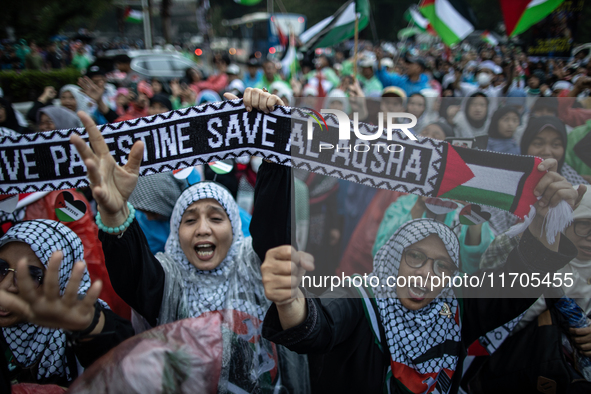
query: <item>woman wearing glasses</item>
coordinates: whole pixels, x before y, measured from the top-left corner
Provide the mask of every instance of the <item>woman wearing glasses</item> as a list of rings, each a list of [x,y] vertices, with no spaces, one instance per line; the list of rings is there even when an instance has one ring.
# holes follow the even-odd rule
[[[83,261],[83,247],[80,238],[62,223],[49,220],[33,220],[19,223],[12,227],[0,239],[0,325],[3,334],[0,338],[1,358],[7,357],[0,364],[8,363],[8,380],[12,383],[56,384],[67,387],[78,375],[78,364],[85,368],[109,350],[133,334],[130,323],[114,314],[104,302],[97,298],[101,288],[100,281],[92,285]]]
[[[502,288],[498,278],[503,272],[507,278],[509,273],[544,274],[561,268],[576,256],[577,250],[569,239],[560,235],[554,244],[550,244],[542,233],[542,223],[549,207],[564,199],[572,206],[582,198],[584,187],[577,192],[556,172],[547,172],[535,189],[543,197],[537,204],[537,215],[522,237],[519,246],[508,257],[505,265],[492,273],[497,279],[494,285],[484,284],[485,294],[470,286],[458,288],[440,280],[445,277],[471,278],[459,275],[459,242],[453,231],[442,223],[429,219],[412,220],[402,225],[378,252],[374,259],[374,270],[367,280],[367,284],[336,288],[319,298],[306,298],[298,286],[305,271],[315,268],[312,257],[286,246],[270,249],[261,268],[267,297],[274,302],[264,319],[263,336],[298,353],[308,353],[314,392],[415,393],[457,393],[467,346],[481,335],[520,315],[543,291],[542,287],[532,288]],[[556,170],[556,161],[552,159],[540,163],[539,171]]]

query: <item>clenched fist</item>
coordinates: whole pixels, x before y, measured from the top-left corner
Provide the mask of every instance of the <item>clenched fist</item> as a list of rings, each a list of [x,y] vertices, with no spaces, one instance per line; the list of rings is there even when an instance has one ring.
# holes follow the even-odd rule
[[[291,245],[284,245],[269,250],[266,254],[265,259],[261,267],[262,277],[266,297],[276,304],[283,329],[287,329],[295,326],[303,322],[306,317],[306,302],[299,287],[303,276],[305,272],[314,270],[314,264],[313,257],[308,253],[296,251]]]

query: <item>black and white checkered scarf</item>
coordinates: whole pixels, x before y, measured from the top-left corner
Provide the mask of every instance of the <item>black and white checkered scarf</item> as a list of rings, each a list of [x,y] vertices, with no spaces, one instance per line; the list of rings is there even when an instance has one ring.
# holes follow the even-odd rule
[[[57,376],[61,377],[66,376],[70,381],[73,373],[69,369],[65,354],[66,342],[66,336],[63,330],[47,328],[24,322],[10,327],[2,327],[4,336],[15,358],[22,367],[29,368],[37,364],[37,379],[44,379]],[[22,222],[10,228],[0,240],[0,247],[11,242],[22,242],[28,244],[46,269],[51,254],[56,251],[63,251],[63,260],[59,270],[59,282],[60,294],[64,294],[74,263],[78,261],[83,261],[84,252],[82,243],[79,237],[65,225],[55,221],[41,219]],[[85,294],[91,284],[90,278],[86,269],[79,288],[79,294]]]
[[[445,393],[449,391],[451,378],[457,365],[461,338],[458,302],[451,287],[444,288],[436,299],[421,309],[415,311],[405,308],[396,294],[396,287],[376,287],[375,295],[391,358],[392,376],[413,392],[420,392],[438,384],[438,392]],[[448,226],[431,219],[417,219],[406,223],[399,228],[382,248],[377,253],[374,260],[374,275],[380,277],[380,283],[385,283],[389,276],[397,277],[404,249],[435,233],[443,242],[451,259],[458,267],[460,258],[458,238]],[[442,351],[429,356],[433,348],[454,341],[458,345],[441,347]],[[452,316],[440,314],[449,307]]]

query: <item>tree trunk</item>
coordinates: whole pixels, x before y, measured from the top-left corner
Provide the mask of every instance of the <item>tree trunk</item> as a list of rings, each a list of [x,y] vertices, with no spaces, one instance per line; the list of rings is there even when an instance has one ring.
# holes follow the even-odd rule
[[[173,0],[162,0],[161,5],[161,13],[160,11],[162,22],[162,30],[163,36],[167,44],[168,43],[172,43],[171,36],[171,21],[170,8]]]
[[[154,32],[155,28],[153,20],[153,15],[152,0],[148,0],[148,11],[150,27],[150,36],[152,44],[154,45]]]
[[[126,36],[125,35],[125,25],[124,18],[125,10],[122,8],[117,8],[116,11],[116,15],[118,28],[119,34],[122,37]]]

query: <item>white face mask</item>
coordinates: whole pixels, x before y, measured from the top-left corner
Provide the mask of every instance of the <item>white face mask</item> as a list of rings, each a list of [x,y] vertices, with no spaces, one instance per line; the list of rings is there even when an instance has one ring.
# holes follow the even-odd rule
[[[492,77],[490,74],[481,72],[482,73],[479,73],[477,77],[477,81],[478,85],[484,87],[484,86],[488,86],[491,82],[492,81]]]

